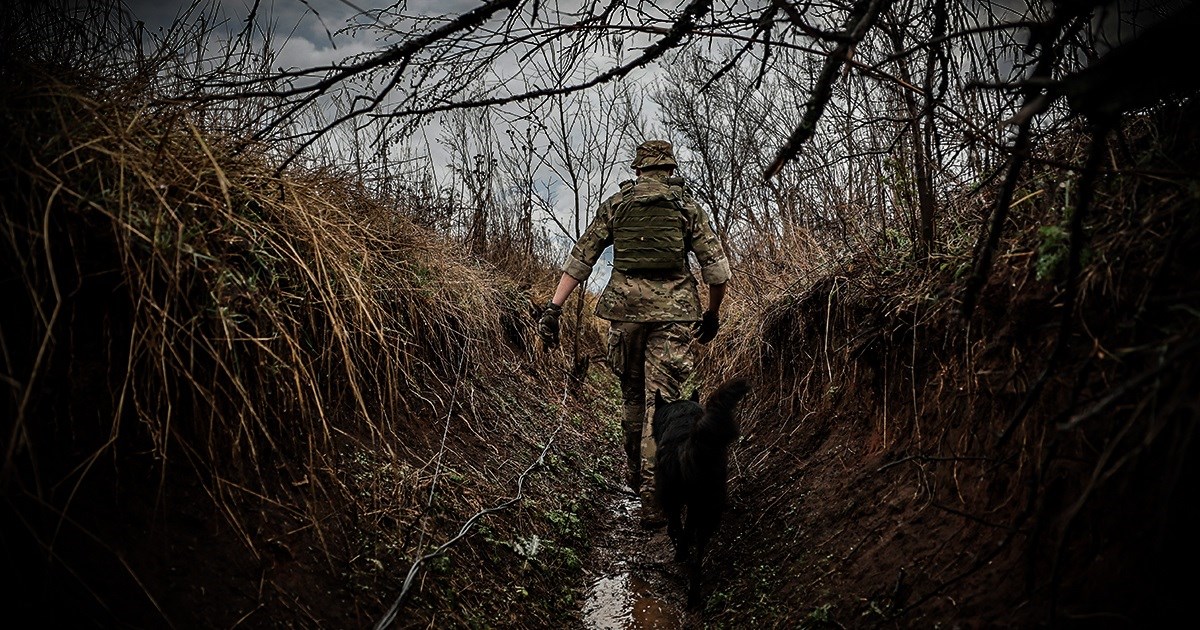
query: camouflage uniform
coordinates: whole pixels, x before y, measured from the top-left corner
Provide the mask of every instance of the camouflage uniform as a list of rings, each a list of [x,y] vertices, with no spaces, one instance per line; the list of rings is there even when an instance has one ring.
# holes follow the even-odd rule
[[[597,302],[596,315],[610,321],[607,358],[620,381],[624,409],[623,426],[631,487],[640,494],[644,505],[653,505],[655,450],[651,427],[655,390],[667,401],[682,399],[685,382],[692,376],[694,365],[690,350],[691,324],[700,320],[702,314],[697,281],[686,264],[679,270],[647,273],[623,272],[616,268]],[[637,180],[622,183],[621,190],[601,203],[591,224],[576,242],[561,270],[582,283],[589,277],[602,252],[613,243],[613,216],[615,207],[636,183],[652,180],[675,189],[681,202],[685,248],[695,254],[702,280],[708,285],[725,283],[732,275],[726,256],[705,212],[688,193],[678,178],[670,178],[666,170],[644,170]],[[669,143],[652,140],[639,148],[635,169],[655,160],[654,150],[663,144],[670,165],[674,165]]]

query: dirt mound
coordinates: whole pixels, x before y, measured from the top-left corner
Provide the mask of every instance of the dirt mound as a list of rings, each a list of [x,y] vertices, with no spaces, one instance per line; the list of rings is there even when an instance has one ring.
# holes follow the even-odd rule
[[[6,444],[0,529],[8,572],[24,577],[4,597],[12,610],[55,624],[148,627],[362,627],[375,623],[400,600],[396,626],[427,626],[430,621],[559,624],[571,618],[583,578],[579,560],[588,532],[578,523],[602,505],[586,492],[594,477],[608,477],[616,449],[595,449],[596,440],[616,436],[604,381],[576,380],[567,356],[540,350],[529,312],[534,288],[507,277],[394,212],[394,206],[330,167],[275,173],[266,149],[208,129],[195,112],[152,101],[134,86],[67,85],[39,73],[17,74],[6,66],[2,168],[0,278],[6,300],[0,322],[5,381],[0,429]],[[599,333],[566,317],[584,350],[600,347]]]
[[[787,627],[1096,627],[1155,626],[1185,612],[1190,592],[1176,577],[1196,555],[1195,526],[1197,388],[1200,273],[1189,255],[1200,243],[1196,172],[1200,172],[1194,104],[1163,110],[1130,122],[1109,146],[1091,214],[1085,220],[1087,243],[1077,302],[1065,321],[1065,227],[1078,195],[1077,176],[1051,164],[1079,162],[1086,135],[1056,145],[1044,165],[1031,167],[1017,196],[1000,259],[970,320],[958,311],[970,254],[946,255],[929,269],[861,264],[846,268],[774,303],[740,334],[758,335],[762,344],[716,347],[709,356],[723,371],[755,374],[758,382],[745,417],[745,439],[734,449],[733,507],[709,566],[721,575],[707,611],[717,625]],[[975,206],[988,209],[986,189]]]

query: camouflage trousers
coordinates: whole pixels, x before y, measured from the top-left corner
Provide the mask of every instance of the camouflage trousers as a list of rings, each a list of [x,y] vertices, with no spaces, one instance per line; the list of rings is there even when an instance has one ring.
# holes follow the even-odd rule
[[[687,322],[612,322],[608,336],[608,359],[613,370],[619,378],[623,401],[623,427],[630,485],[640,496],[644,505],[655,505],[654,495],[655,445],[651,424],[654,412],[655,391],[659,391],[665,400],[672,401],[683,398],[684,384],[693,376],[694,364],[689,345],[691,340],[690,327]]]

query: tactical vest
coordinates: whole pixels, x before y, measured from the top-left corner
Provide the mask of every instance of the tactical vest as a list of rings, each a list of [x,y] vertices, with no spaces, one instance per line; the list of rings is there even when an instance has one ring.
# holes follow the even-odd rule
[[[683,192],[677,181],[666,182],[645,178],[638,181],[623,183],[621,199],[614,207],[612,226],[614,254],[614,268],[622,272],[680,272],[686,269],[686,258],[683,201]]]

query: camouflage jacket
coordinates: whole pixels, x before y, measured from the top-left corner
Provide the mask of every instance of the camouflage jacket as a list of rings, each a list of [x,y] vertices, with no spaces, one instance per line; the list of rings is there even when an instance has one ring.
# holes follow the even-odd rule
[[[702,314],[697,281],[690,269],[675,273],[644,274],[624,273],[614,269],[610,278],[599,299],[596,311],[596,316],[612,321],[642,322],[659,321],[698,321]],[[707,284],[722,284],[729,280],[731,271],[721,244],[704,211],[684,189],[683,206],[686,243],[699,265],[701,279]],[[583,283],[591,274],[603,251],[613,243],[612,222],[614,206],[620,201],[622,192],[618,192],[601,203],[592,222],[575,244],[562,268],[564,272]],[[666,178],[666,171],[646,171],[641,177]]]

